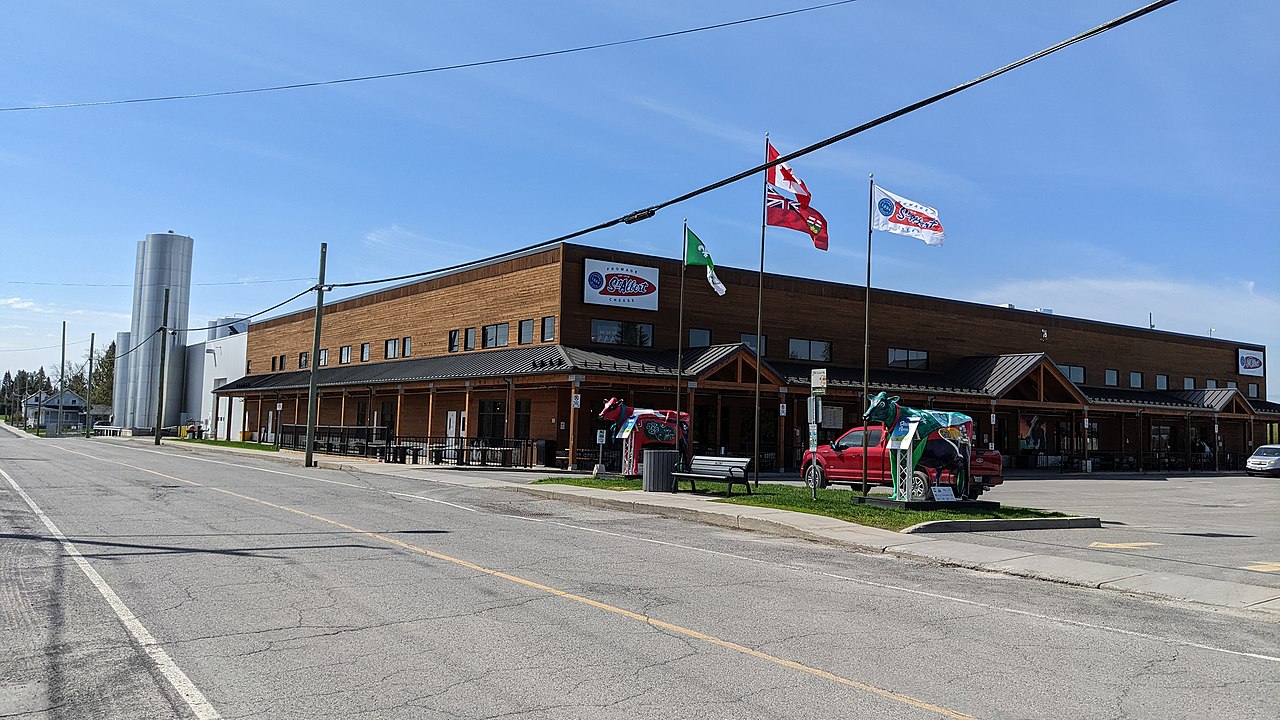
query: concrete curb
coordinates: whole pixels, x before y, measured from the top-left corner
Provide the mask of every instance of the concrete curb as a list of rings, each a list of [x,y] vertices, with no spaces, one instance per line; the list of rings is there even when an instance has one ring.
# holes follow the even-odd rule
[[[1002,519],[954,520],[928,521],[902,529],[901,533],[968,532],[1048,529],[1097,528],[1102,526],[1100,518],[1081,516],[1079,517]]]

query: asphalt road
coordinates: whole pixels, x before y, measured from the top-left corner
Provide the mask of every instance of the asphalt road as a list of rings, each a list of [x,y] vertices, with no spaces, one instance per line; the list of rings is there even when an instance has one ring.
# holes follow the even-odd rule
[[[3,437],[0,449],[0,648],[0,717],[49,718],[961,718],[1274,718],[1280,710],[1280,623],[1263,614],[1211,609],[953,568],[648,516],[611,512],[511,493],[438,484],[430,471],[405,472],[406,477],[295,468],[262,459],[99,441]]]
[[[987,497],[1011,505],[1041,508],[1102,518],[1103,528],[970,533],[962,539],[969,542],[1196,577],[1280,588],[1280,479],[1241,475],[1167,476],[1152,474],[1142,477],[1067,477],[1052,475],[1041,478],[1008,479]],[[954,534],[934,534],[954,540]]]

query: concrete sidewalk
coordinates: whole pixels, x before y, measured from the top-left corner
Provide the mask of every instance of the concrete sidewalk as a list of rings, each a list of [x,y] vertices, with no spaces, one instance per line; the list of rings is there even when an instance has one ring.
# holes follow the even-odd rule
[[[552,475],[566,475],[565,471],[552,468],[525,470],[490,468],[448,468],[448,472],[434,472],[431,481],[467,487],[506,490],[596,507],[675,518],[716,526],[761,532],[853,548],[863,552],[888,553],[937,563],[1073,585],[1200,603],[1213,606],[1262,611],[1280,616],[1280,589],[1114,565],[884,530],[819,515],[715,502],[717,498],[700,495],[607,490],[566,485],[530,485],[531,480]],[[390,464],[343,457],[318,456],[317,467],[406,477],[416,469],[438,471],[445,467]],[[303,454],[285,451],[276,453],[167,442],[168,447],[240,454],[301,466]],[[479,472],[503,475],[504,479],[479,476]]]

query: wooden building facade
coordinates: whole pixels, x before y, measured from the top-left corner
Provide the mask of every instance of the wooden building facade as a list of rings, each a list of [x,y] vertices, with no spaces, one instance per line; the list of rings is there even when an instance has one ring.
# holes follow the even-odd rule
[[[794,469],[808,439],[809,369],[825,366],[830,376],[822,440],[857,422],[861,397],[864,297],[863,287],[765,274],[761,352],[755,353],[757,273],[717,267],[728,293],[715,296],[696,267],[686,278],[683,339],[679,324],[680,261],[564,243],[326,305],[318,370],[320,425],[383,426],[398,436],[545,439],[576,465],[584,449],[594,450],[599,411],[608,397],[622,397],[632,406],[670,409],[676,406],[691,413],[695,452],[750,456],[754,450],[756,370],[760,370],[760,453],[762,469]],[[977,439],[1027,467],[1089,462],[1095,469],[1231,467],[1280,431],[1280,405],[1267,402],[1262,345],[1150,330],[1036,312],[873,289],[871,293],[870,390],[900,395],[906,404],[960,410],[975,418]],[[254,323],[249,327],[247,376],[218,390],[222,397],[245,397],[245,427],[265,437],[282,423],[304,423],[314,310],[308,310]]]

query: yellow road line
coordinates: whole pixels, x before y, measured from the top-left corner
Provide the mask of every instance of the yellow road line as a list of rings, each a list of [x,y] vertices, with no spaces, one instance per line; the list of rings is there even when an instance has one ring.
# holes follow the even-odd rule
[[[688,628],[545,585],[534,581],[440,553],[371,531],[366,530],[326,517],[240,493],[199,483],[123,462],[96,457],[64,448],[59,449],[96,460],[115,464],[175,481],[207,489],[341,528],[412,552],[467,568],[483,574],[509,581],[559,597],[737,652],[784,667],[802,672],[918,709],[928,711],[953,720],[974,720],[972,716],[907,695],[864,683],[794,661],[782,658]]]
[[[1162,545],[1161,543],[1151,542],[1108,543],[1098,542],[1091,542],[1088,547],[1095,548],[1120,549],[1144,549],[1154,547],[1158,547]]]
[[[1260,562],[1242,567],[1240,569],[1262,572],[1280,572],[1280,562]]]

